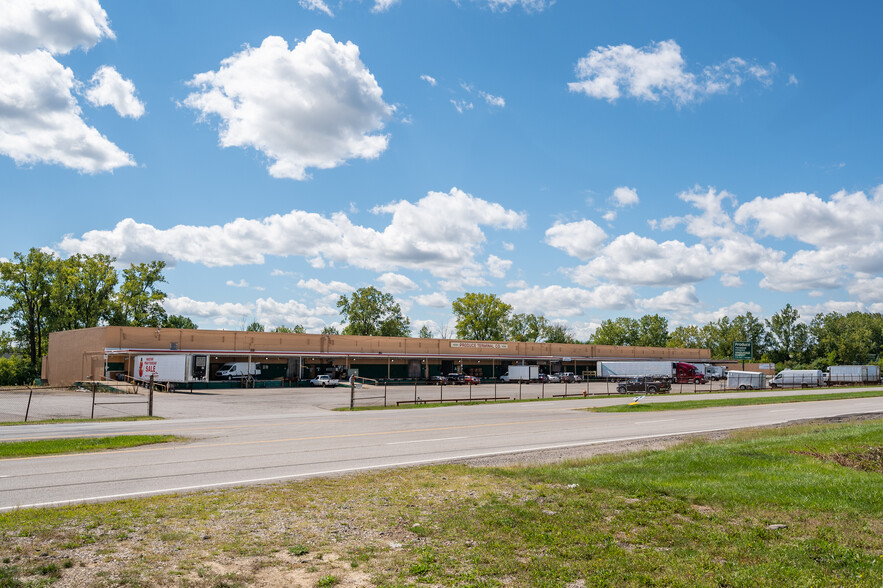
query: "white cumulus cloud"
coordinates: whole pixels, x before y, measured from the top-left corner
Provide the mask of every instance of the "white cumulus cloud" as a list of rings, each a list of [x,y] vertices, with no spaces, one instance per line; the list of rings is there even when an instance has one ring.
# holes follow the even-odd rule
[[[425,75],[425,74],[420,76],[420,79],[426,82],[431,86],[433,86],[433,87],[437,85],[437,80],[431,76],[429,75]]]
[[[44,49],[54,54],[66,54],[76,48],[89,49],[103,38],[115,38],[109,26],[106,13],[97,0],[3,0],[0,5],[0,51],[23,54],[39,49]]]
[[[198,89],[186,97],[183,103],[206,117],[220,117],[219,139],[223,147],[251,147],[265,154],[272,161],[268,171],[274,177],[302,180],[308,177],[307,168],[325,169],[334,168],[353,158],[375,159],[387,148],[389,136],[379,133],[395,109],[383,101],[381,88],[360,58],[359,49],[355,44],[337,42],[327,33],[317,30],[291,50],[284,38],[268,36],[259,47],[249,47],[223,60],[219,69],[195,75],[188,84]]]
[[[587,219],[581,221],[566,223],[557,222],[545,232],[545,241],[548,245],[562,250],[570,255],[583,260],[588,259],[596,255],[607,237],[607,233],[592,221]]]
[[[91,85],[85,93],[87,100],[97,106],[112,106],[120,116],[135,118],[139,118],[145,113],[145,106],[136,96],[135,87],[131,80],[125,79],[111,66],[102,66],[96,71],[91,80]]]
[[[393,294],[399,294],[411,290],[417,289],[418,285],[411,279],[404,275],[391,272],[387,272],[378,277],[378,281],[381,285],[381,290]]]
[[[596,309],[619,310],[632,307],[634,303],[634,293],[632,288],[610,284],[603,284],[591,290],[554,285],[545,287],[534,286],[501,295],[503,301],[513,306],[516,312],[540,314],[547,316],[577,316]]]
[[[169,263],[182,262],[200,263],[212,267],[245,264],[264,264],[266,256],[302,256],[317,268],[331,261],[371,270],[386,271],[399,267],[427,271],[432,275],[474,284],[484,283],[481,277],[484,266],[476,257],[486,239],[482,226],[498,229],[518,229],[524,227],[526,220],[524,215],[453,188],[449,193],[432,192],[415,203],[403,200],[373,208],[373,214],[392,216],[389,224],[381,230],[354,224],[346,214],[339,212],[328,217],[300,210],[261,219],[237,219],[224,225],[204,226],[182,225],[162,229],[130,219],[121,220],[112,230],[91,230],[79,237],[68,236],[62,241],[61,248],[71,252],[111,254],[124,263],[160,259]]]
[[[329,16],[334,16],[333,13],[327,4],[322,0],[299,0],[298,2],[301,7],[305,9],[323,13]]]
[[[637,191],[633,188],[622,186],[615,189],[613,193],[613,197],[614,203],[617,207],[621,207],[634,205],[639,202]]]
[[[58,164],[86,173],[96,173],[110,171],[120,167],[136,165],[132,158],[94,128],[87,125],[81,117],[81,110],[73,94],[78,84],[71,70],[63,66],[43,49],[23,54],[0,53],[0,153],[10,157],[19,165],[29,165],[40,163]]]
[[[698,74],[688,71],[679,45],[672,39],[640,48],[625,44],[616,46],[598,47],[579,60],[576,67],[577,81],[568,84],[570,91],[614,102],[624,94],[635,99],[657,102],[664,98],[679,106],[700,101],[711,95],[728,92],[731,88],[740,86],[746,79],[753,79],[767,85],[775,68],[774,64],[764,67],[749,63],[738,57],[732,58],[721,64],[705,67]]]
[[[412,299],[415,303],[421,306],[435,308],[444,308],[450,306],[451,302],[443,292],[437,292],[428,294],[415,296]]]

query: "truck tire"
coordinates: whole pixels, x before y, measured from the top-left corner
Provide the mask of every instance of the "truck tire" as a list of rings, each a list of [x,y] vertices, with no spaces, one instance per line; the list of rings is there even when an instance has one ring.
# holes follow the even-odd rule
[[[770,386],[772,389],[776,389],[778,387],[777,384],[775,384],[771,383]]]
[[[739,388],[740,390],[744,390],[746,389],[746,385],[742,384],[744,385],[740,385]]]
[[[649,386],[647,390],[648,392],[649,393],[654,394],[658,392],[658,390],[656,386]]]

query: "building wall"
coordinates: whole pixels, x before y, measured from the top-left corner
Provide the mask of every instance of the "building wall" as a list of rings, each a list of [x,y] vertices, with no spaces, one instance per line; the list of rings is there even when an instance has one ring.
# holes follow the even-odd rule
[[[253,353],[266,355],[295,353],[333,355],[340,357],[355,354],[381,354],[394,357],[403,356],[427,357],[438,356],[511,359],[525,357],[539,358],[660,359],[703,361],[710,358],[710,350],[518,342],[485,342],[433,339],[226,331],[108,326],[54,333],[50,334],[49,354],[44,377],[53,385],[70,385],[75,382],[102,377],[106,350],[109,361],[116,363],[126,360],[125,353],[114,353],[115,350],[155,353],[162,351],[206,351],[220,355]],[[127,370],[131,370],[131,365],[126,363]]]

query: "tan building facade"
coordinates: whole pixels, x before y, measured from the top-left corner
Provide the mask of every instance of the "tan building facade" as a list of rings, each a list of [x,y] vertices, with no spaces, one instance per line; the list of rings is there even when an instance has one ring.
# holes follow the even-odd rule
[[[137,377],[136,357],[152,356],[203,355],[208,363],[208,381],[212,380],[220,367],[230,362],[260,363],[261,373],[258,379],[292,385],[326,373],[343,377],[352,374],[375,379],[418,380],[452,372],[465,373],[487,379],[505,374],[509,365],[538,365],[543,373],[563,371],[592,376],[598,360],[636,359],[704,362],[710,359],[710,350],[521,342],[469,341],[442,339],[374,337],[331,335],[107,326],[51,333],[42,376],[52,385],[64,386],[89,380],[114,379],[122,374]]]

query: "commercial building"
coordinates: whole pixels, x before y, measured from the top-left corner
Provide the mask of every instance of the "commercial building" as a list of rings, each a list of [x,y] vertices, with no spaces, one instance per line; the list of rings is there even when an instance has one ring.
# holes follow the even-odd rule
[[[594,375],[598,360],[636,359],[702,362],[710,360],[710,350],[522,342],[470,341],[443,339],[408,338],[156,328],[107,326],[50,333],[48,354],[43,363],[42,377],[52,385],[62,386],[89,380],[115,379],[121,375],[137,376],[136,357],[145,355],[200,354],[207,356],[209,380],[225,362],[254,362],[262,366],[259,379],[284,385],[292,385],[326,373],[345,377],[351,374],[375,379],[408,380],[428,379],[435,375],[459,372],[489,379],[505,374],[509,365],[539,365],[542,373],[571,372],[588,376]]]

